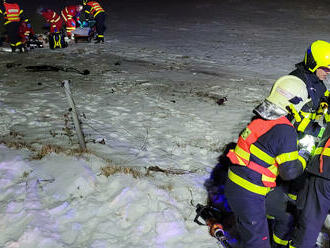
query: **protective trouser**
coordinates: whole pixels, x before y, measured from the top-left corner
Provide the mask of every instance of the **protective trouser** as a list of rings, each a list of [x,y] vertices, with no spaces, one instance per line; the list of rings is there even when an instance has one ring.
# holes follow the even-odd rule
[[[301,214],[298,220],[298,224],[295,231],[293,235],[293,239],[289,247],[304,248],[310,248],[314,247],[318,236],[324,222],[329,212],[330,206],[330,180],[315,176],[310,176],[308,184],[305,204]]]
[[[100,39],[104,40],[104,33],[106,29],[105,24],[105,12],[100,12],[100,13],[96,15],[95,19],[96,23],[96,26],[97,38]]]
[[[239,248],[270,248],[269,232],[267,220],[266,216],[265,201],[265,196],[256,194],[249,191],[232,182],[231,180],[227,180],[225,187],[225,194],[227,198],[229,204],[233,212],[236,217],[236,221],[237,227],[239,234]]]
[[[19,22],[11,22],[5,25],[8,35],[9,42],[12,49],[14,51],[15,51],[17,47],[19,50],[22,46],[21,38],[19,34],[19,30],[20,24]]]
[[[266,199],[266,210],[267,216],[273,217],[272,223],[273,223],[271,231],[272,247],[287,247],[288,243],[290,239],[290,234],[293,228],[294,216],[293,214],[288,212],[287,210],[289,199],[285,186],[278,186],[272,191],[267,194]]]

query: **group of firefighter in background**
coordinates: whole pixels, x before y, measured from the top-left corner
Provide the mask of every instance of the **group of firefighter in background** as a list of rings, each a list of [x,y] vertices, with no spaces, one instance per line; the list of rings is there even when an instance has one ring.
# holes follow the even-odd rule
[[[51,49],[60,48],[64,48],[68,46],[67,40],[73,39],[73,32],[79,27],[93,27],[95,30],[95,43],[104,43],[105,21],[106,14],[104,10],[98,2],[94,1],[83,0],[81,5],[72,5],[66,6],[58,15],[54,10],[45,8],[38,8],[37,13],[41,15],[48,24],[49,28],[48,34],[49,46]],[[4,18],[4,24],[6,31],[6,36],[12,51],[26,52],[29,47],[29,42],[38,40],[28,18],[24,14],[23,10],[15,0],[4,0],[0,5],[0,13]],[[0,45],[2,45],[2,40],[0,40]]]
[[[204,184],[208,192],[208,206],[218,210],[222,214],[208,222],[210,229],[210,233],[214,235],[214,228],[223,228],[237,241],[231,247],[252,248],[274,248],[285,247],[308,248],[317,247],[317,240],[328,231],[324,226],[330,207],[330,109],[330,94],[323,82],[330,73],[330,43],[322,40],[316,40],[310,45],[305,54],[304,60],[296,65],[296,69],[287,75],[280,77],[273,85],[269,95],[263,102],[252,110],[254,115],[246,127],[240,134],[236,143],[227,144],[211,174]]]

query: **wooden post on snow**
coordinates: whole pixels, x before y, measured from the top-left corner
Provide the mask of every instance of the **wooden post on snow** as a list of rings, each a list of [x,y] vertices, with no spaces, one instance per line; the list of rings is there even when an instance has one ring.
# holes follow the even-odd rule
[[[69,80],[64,80],[62,83],[64,87],[68,102],[72,111],[71,111],[73,119],[76,132],[79,142],[81,150],[85,151],[86,149],[86,145],[85,141],[84,136],[81,129],[80,120],[79,120],[75,104],[71,93]]]

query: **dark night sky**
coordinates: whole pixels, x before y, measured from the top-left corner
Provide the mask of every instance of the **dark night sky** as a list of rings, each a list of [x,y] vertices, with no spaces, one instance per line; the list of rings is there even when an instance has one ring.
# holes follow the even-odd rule
[[[202,2],[205,0],[97,0],[102,6],[111,7],[111,9],[116,8],[130,8],[135,9],[135,6],[139,6],[143,5],[146,7],[153,5],[154,6],[173,3],[182,2],[194,3],[198,2]],[[47,8],[60,9],[67,5],[76,4],[80,4],[83,2],[80,0],[16,0],[25,10],[29,12],[34,9],[38,6],[46,7]],[[218,0],[210,0],[216,2],[220,0]]]
[[[21,5],[24,10],[30,13],[37,7],[39,6],[47,8],[50,8],[58,10],[62,8],[63,8],[63,6],[75,4],[81,4],[82,1],[78,0],[55,0],[57,1],[49,0],[17,0],[16,2]],[[103,4],[107,5],[111,1],[108,1],[100,0],[101,5]]]
[[[40,31],[40,27],[45,23],[43,19],[36,12],[37,9],[41,7],[44,8],[50,8],[58,12],[66,6],[71,5],[78,4],[82,4],[82,0],[17,0],[13,2],[17,2],[24,11],[24,13],[31,22],[33,26],[35,31]],[[142,0],[99,0],[100,3],[104,8],[107,12],[115,11],[115,9],[121,8],[124,6],[128,6],[132,5],[128,3],[132,2],[136,3]],[[3,18],[0,18],[0,32],[4,32],[3,22]]]
[[[164,10],[168,6],[175,6],[179,2],[184,2],[189,5],[198,2],[202,2],[205,0],[98,0],[99,2],[110,16],[115,13],[119,15],[128,15],[132,17],[141,15],[141,10],[146,11],[144,10],[148,8],[152,12],[159,10]],[[40,16],[36,14],[36,10],[41,7],[44,8],[50,8],[58,12],[66,6],[76,4],[82,4],[82,0],[15,0],[21,7],[24,11],[25,15],[29,18],[34,27],[38,30],[38,27],[43,20]],[[220,0],[206,0],[210,2],[216,2]],[[4,20],[0,20],[0,23]],[[0,27],[0,30],[4,28]]]

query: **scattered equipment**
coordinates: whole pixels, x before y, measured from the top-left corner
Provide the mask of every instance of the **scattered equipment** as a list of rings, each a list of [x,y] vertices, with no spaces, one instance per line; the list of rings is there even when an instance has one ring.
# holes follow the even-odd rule
[[[27,40],[26,43],[26,47],[29,49],[39,48],[43,48],[44,47],[43,43],[41,39],[43,38],[41,37],[36,36],[38,35],[30,35]]]
[[[49,36],[49,45],[50,49],[62,48],[66,48],[68,45],[68,44],[64,39],[64,35],[62,33],[58,32],[56,33],[51,33]]]

